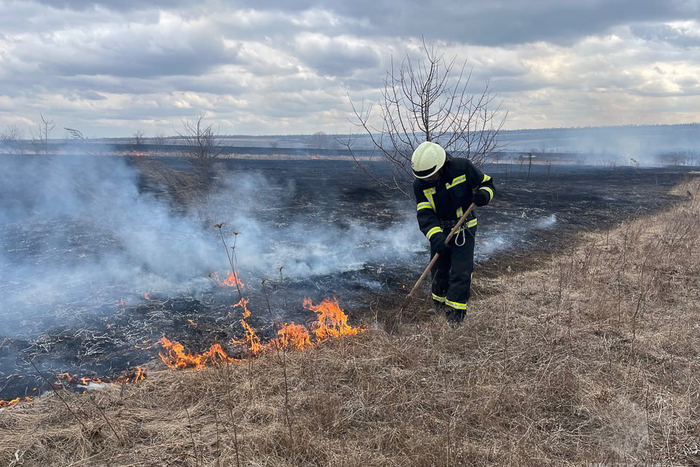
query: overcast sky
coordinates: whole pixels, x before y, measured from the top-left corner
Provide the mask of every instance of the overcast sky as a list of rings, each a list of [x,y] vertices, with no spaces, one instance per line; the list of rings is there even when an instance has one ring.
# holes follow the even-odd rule
[[[129,136],[139,129],[148,135],[173,133],[182,120],[202,112],[226,134],[350,133],[348,94],[354,101],[376,101],[390,60],[420,53],[421,37],[449,56],[464,60],[473,71],[471,87],[477,93],[487,81],[508,114],[506,129],[573,126],[700,122],[700,0],[494,0],[464,1],[368,0],[322,1],[291,0],[227,1],[131,0],[94,2],[88,0],[0,1],[0,132],[15,124],[28,135],[42,113],[57,124],[52,136],[63,137],[63,127],[79,128],[88,136]]]

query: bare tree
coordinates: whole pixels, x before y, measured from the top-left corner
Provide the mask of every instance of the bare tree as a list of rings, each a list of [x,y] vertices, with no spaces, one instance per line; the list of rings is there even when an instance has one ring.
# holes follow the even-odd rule
[[[24,147],[22,143],[24,136],[24,132],[17,126],[8,124],[5,132],[0,134],[0,141],[2,141],[5,151],[14,154],[22,154],[24,151]]]
[[[186,120],[182,121],[184,132],[178,134],[186,147],[184,154],[200,174],[208,177],[211,174],[213,163],[222,153],[225,148],[221,137],[211,124],[206,124],[204,115],[200,114],[193,122]]]
[[[134,132],[133,137],[133,145],[136,146],[140,146],[144,144],[144,140],[145,134],[142,130],[138,130]]]
[[[324,131],[320,131],[313,134],[309,139],[307,143],[307,147],[311,149],[328,149],[330,140],[328,135]]]
[[[160,154],[160,153],[164,152],[164,147],[166,143],[166,137],[163,132],[159,132],[154,135],[150,140],[152,147],[151,151],[156,154]]]
[[[505,115],[498,120],[500,109],[487,83],[479,94],[472,94],[467,90],[472,73],[466,71],[466,61],[456,67],[456,58],[448,61],[432,47],[423,43],[423,59],[415,63],[408,54],[397,68],[393,61],[383,83],[382,98],[377,104],[380,110],[379,128],[371,124],[372,105],[367,108],[351,103],[358,127],[370,137],[373,146],[394,168],[393,181],[378,180],[367,167],[362,166],[350,147],[346,146],[360,166],[373,178],[384,185],[410,196],[405,190],[406,182],[412,179],[410,163],[413,150],[423,141],[432,141],[438,143],[454,156],[468,158],[478,165],[484,162],[489,153],[496,148],[497,136],[505,120]]]
[[[152,139],[152,143],[157,146],[161,146],[165,145],[166,141],[166,138],[164,133],[162,132],[158,132]]]
[[[37,146],[37,150],[43,150],[47,155],[49,151],[48,146],[48,141],[50,132],[55,128],[54,120],[48,120],[40,113],[41,123],[39,126],[38,131],[36,134],[32,131],[32,137],[33,143]]]
[[[525,157],[527,159],[528,163],[528,172],[527,179],[529,182],[533,160],[538,157],[537,156],[538,151],[535,149],[533,149],[527,153]],[[521,157],[523,157],[522,154]]]

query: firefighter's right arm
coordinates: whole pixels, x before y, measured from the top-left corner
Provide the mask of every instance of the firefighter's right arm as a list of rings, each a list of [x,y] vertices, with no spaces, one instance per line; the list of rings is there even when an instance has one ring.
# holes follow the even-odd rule
[[[435,188],[430,188],[424,189],[418,185],[414,185],[414,192],[417,204],[417,218],[419,227],[422,232],[430,242],[434,250],[438,252],[444,251],[447,246],[445,242],[446,237],[436,213],[433,198],[435,192]]]

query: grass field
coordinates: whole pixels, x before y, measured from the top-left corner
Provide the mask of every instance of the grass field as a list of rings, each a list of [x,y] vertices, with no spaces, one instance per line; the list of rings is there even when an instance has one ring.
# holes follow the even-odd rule
[[[366,333],[331,341],[302,352],[268,353],[248,362],[196,371],[152,370],[140,384],[108,385],[105,389],[84,394],[62,392],[0,410],[0,464],[10,466],[106,465],[273,466],[409,466],[493,465],[512,466],[572,465],[700,465],[700,181],[695,177],[674,189],[686,199],[653,215],[626,222],[606,232],[581,234],[571,247],[526,272],[514,271],[480,281],[465,322],[455,329],[442,318],[423,315],[419,304],[388,333],[384,324],[392,321],[392,310],[366,310]]]

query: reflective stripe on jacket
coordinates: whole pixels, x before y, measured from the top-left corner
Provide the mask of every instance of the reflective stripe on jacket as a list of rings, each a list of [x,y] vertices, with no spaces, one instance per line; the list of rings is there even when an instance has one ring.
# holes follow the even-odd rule
[[[419,179],[415,180],[413,185],[417,206],[417,216],[419,224],[421,230],[428,239],[439,233],[445,233],[442,226],[445,222],[459,219],[467,208],[471,205],[475,190],[482,190],[488,194],[489,201],[493,199],[495,190],[492,178],[483,173],[468,160],[460,159],[448,159],[439,180],[434,183]],[[469,218],[469,227],[476,225],[476,216],[472,213]]]

